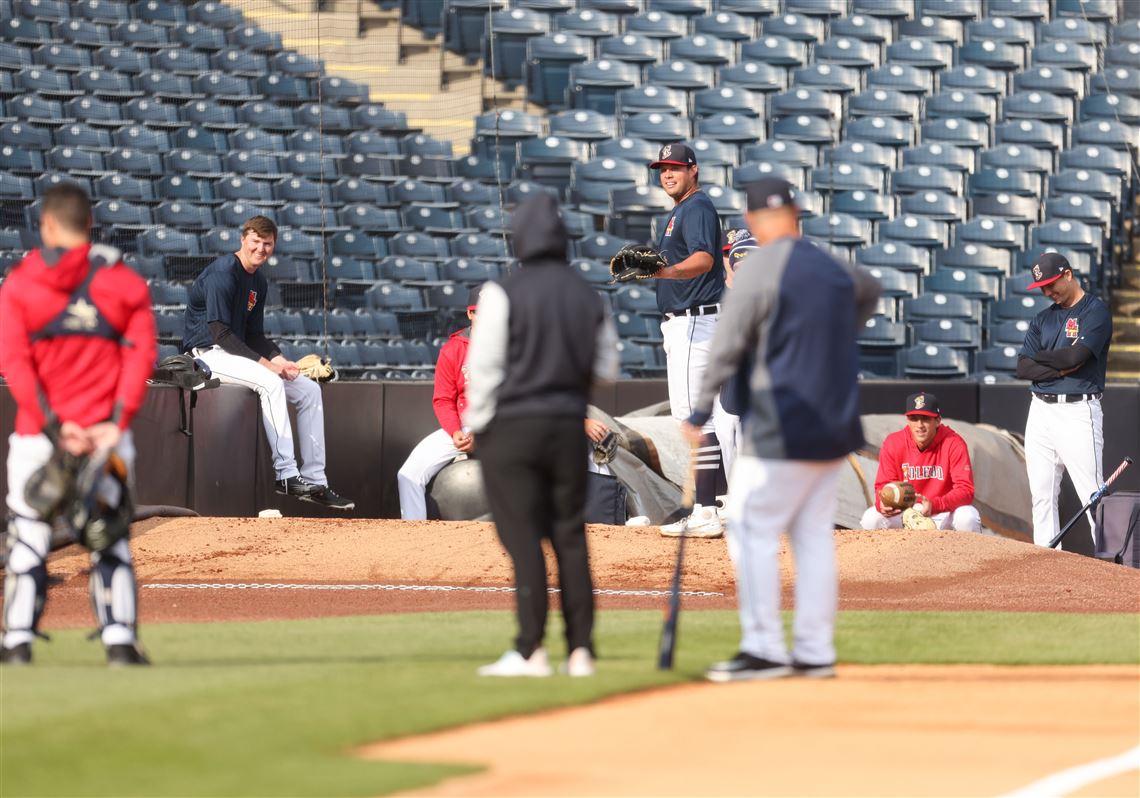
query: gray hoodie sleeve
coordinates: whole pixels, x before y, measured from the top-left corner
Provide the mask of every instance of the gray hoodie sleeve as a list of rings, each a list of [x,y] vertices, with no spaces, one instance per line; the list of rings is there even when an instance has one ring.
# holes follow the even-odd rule
[[[761,321],[768,316],[774,306],[778,279],[774,279],[775,268],[769,263],[750,262],[757,258],[755,252],[740,264],[735,276],[733,289],[725,293],[708,361],[690,421],[697,426],[704,424],[711,415],[714,401],[721,387],[739,368],[744,359],[755,357]]]
[[[498,394],[506,375],[509,329],[509,301],[506,293],[498,283],[488,282],[481,288],[466,361],[470,375],[466,390],[467,406],[463,414],[464,427],[475,433],[483,431],[495,415]]]
[[[618,378],[620,362],[618,348],[618,337],[615,324],[606,302],[603,302],[604,314],[602,321],[597,330],[595,356],[593,368],[593,379],[595,384],[607,384],[615,382]]]

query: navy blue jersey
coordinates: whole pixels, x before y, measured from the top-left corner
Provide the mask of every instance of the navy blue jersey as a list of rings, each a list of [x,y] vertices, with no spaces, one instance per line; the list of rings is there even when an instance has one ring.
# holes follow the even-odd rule
[[[1055,304],[1041,311],[1030,324],[1020,355],[1031,356],[1041,351],[1056,350],[1079,343],[1091,351],[1092,355],[1074,372],[1057,379],[1033,383],[1033,392],[1045,394],[1083,394],[1104,392],[1109,344],[1112,334],[1112,322],[1110,310],[1102,300],[1087,292],[1072,308],[1064,308]]]
[[[251,336],[262,336],[264,332],[264,305],[269,281],[260,271],[250,274],[244,269],[236,255],[226,254],[211,262],[196,279],[188,292],[183,351],[189,351],[194,348],[211,346],[215,343],[208,329],[209,322],[220,322],[226,324],[240,341],[248,342]]]
[[[658,248],[669,265],[680,263],[698,251],[708,252],[712,257],[714,263],[708,272],[686,280],[656,280],[658,309],[663,313],[677,312],[703,305],[717,304],[720,300],[725,278],[722,257],[722,233],[716,209],[704,191],[697,191],[674,208],[658,243]]]

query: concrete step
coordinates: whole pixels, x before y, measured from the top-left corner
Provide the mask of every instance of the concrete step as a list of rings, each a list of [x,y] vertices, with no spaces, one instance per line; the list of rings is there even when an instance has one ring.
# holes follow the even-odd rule
[[[1113,330],[1114,332],[1112,342],[1113,346],[1120,344],[1140,343],[1140,318],[1113,316]]]
[[[1114,316],[1118,316],[1132,318],[1140,318],[1140,289],[1133,289],[1119,288],[1114,291],[1112,297],[1112,311]]]
[[[1110,383],[1127,383],[1132,384],[1140,382],[1140,370],[1132,371],[1114,371],[1110,370],[1106,372],[1106,380]]]

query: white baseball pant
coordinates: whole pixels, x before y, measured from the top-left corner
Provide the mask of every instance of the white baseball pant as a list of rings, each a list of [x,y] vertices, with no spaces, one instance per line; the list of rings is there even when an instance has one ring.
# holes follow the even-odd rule
[[[1082,505],[1098,490],[1103,480],[1102,461],[1104,441],[1103,432],[1103,413],[1100,399],[1094,399],[1069,403],[1048,403],[1035,397],[1031,400],[1025,435],[1026,464],[1032,503],[1034,544],[1045,546],[1060,532],[1059,498],[1062,476],[1066,469]],[[1087,516],[1091,535],[1095,526],[1091,511]]]
[[[740,651],[774,662],[787,663],[789,659],[780,612],[781,588],[778,557],[780,533],[787,531],[795,560],[796,572],[792,659],[805,664],[830,664],[835,661],[834,626],[838,603],[838,579],[833,535],[839,473],[844,461],[783,461],[738,455],[729,484],[727,544],[735,568],[742,633]]]
[[[939,529],[973,532],[981,532],[981,519],[979,511],[973,505],[964,505],[949,511],[930,516]],[[897,529],[902,528],[902,512],[892,516],[884,516],[872,505],[862,516],[860,528],[865,530],[888,529]]]
[[[679,421],[686,421],[692,413],[692,407],[699,393],[705,369],[707,365],[718,316],[714,314],[702,316],[678,316],[664,319],[661,323],[664,350],[666,357],[667,381],[671,415]],[[714,403],[713,415],[702,429],[705,434],[717,432],[716,424],[720,417],[726,416],[718,397]]]
[[[302,375],[293,380],[285,380],[257,362],[228,352],[217,346],[195,349],[191,354],[202,359],[222,383],[247,387],[257,392],[261,408],[263,425],[273,454],[273,463],[277,481],[299,475],[313,484],[327,485],[325,436],[322,393],[319,384]],[[301,459],[300,470],[294,454],[294,436],[288,413],[287,403],[296,407]]]
[[[10,548],[6,567],[3,647],[8,648],[35,640],[33,630],[36,619],[36,602],[46,597],[46,561],[50,550],[52,526],[36,519],[36,513],[26,503],[24,496],[27,480],[51,458],[53,444],[43,434],[19,435],[14,433],[9,437],[7,506],[10,512],[8,544]],[[106,612],[108,586],[110,595],[110,622],[103,625],[101,638],[104,645],[132,644],[136,638],[137,605],[134,570],[128,539],[119,540],[102,554],[91,553],[92,571],[100,576],[109,575],[98,587],[93,583],[92,591],[98,591],[95,606]],[[115,450],[128,469],[129,483],[133,485],[135,450],[131,433],[126,430]],[[104,569],[97,568],[105,560]]]

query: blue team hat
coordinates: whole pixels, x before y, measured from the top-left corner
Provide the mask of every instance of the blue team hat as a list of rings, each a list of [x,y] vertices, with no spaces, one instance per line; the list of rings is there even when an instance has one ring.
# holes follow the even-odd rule
[[[1034,281],[1026,287],[1030,291],[1052,283],[1060,279],[1065,271],[1071,271],[1071,266],[1065,257],[1056,252],[1046,252],[1039,256],[1031,269]]]
[[[933,394],[921,391],[907,397],[905,415],[923,415],[933,417],[941,417],[941,412],[937,397]]]
[[[758,211],[796,205],[795,189],[788,181],[775,177],[764,177],[743,187],[746,193],[748,211]]]
[[[725,243],[722,250],[726,253],[736,247],[741,246],[750,246],[757,247],[757,243],[749,230],[745,228],[740,228],[728,230],[725,235]]]
[[[649,169],[657,169],[664,165],[697,166],[697,161],[694,151],[684,143],[674,142],[662,146],[657,159],[649,165]]]

